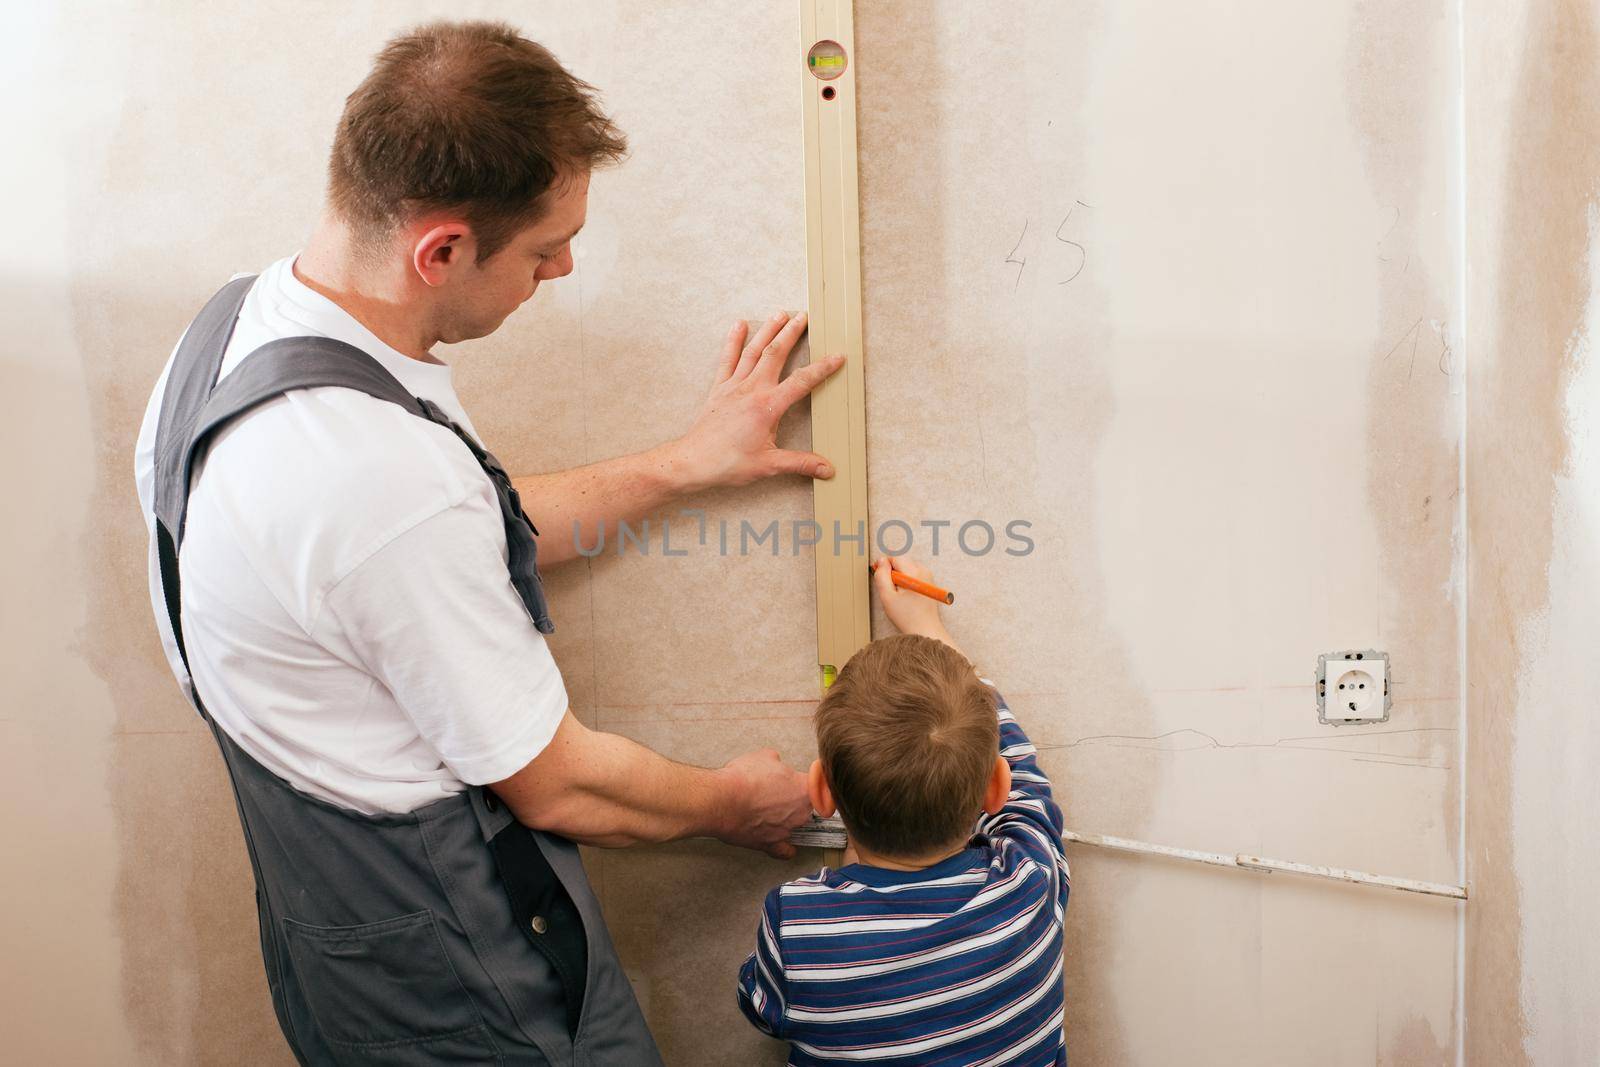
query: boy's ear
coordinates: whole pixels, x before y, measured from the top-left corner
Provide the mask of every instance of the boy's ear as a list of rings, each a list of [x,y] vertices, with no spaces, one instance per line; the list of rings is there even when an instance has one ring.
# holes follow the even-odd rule
[[[1011,789],[1011,772],[1009,762],[1002,756],[997,756],[985,791],[983,808],[984,812],[990,815],[998,814],[1005,805]]]
[[[836,814],[837,807],[827,782],[820,759],[813,761],[807,775],[808,796],[813,809],[820,817],[831,817]]]

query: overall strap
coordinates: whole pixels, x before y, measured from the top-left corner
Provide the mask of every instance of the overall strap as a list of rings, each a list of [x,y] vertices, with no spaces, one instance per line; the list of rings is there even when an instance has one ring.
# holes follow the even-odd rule
[[[508,550],[508,570],[512,583],[537,629],[546,634],[554,632],[537,567],[537,530],[522,509],[519,495],[503,465],[466,430],[431,401],[412,395],[382,364],[357,347],[327,337],[291,337],[271,341],[254,351],[216,387],[196,422],[190,454],[192,463],[217,431],[249,410],[290,390],[331,386],[353,389],[393,404],[452,431],[467,449],[496,490]],[[181,548],[183,531],[180,521],[176,541]]]
[[[153,507],[162,589],[172,634],[187,671],[189,665],[181,623],[176,531],[181,529],[188,498],[188,460],[193,429],[216,384],[223,359],[243,304],[256,278],[250,274],[227,282],[207,303],[185,331],[168,369],[157,426],[154,459]],[[201,716],[206,717],[197,692],[192,694]]]
[[[189,482],[194,462],[203,455],[214,435],[235,419],[291,390],[324,387],[347,387],[404,407],[413,414],[427,417],[421,405],[387,369],[359,348],[330,338],[309,336],[276,339],[251,352],[226,379],[215,385],[189,427],[187,447],[174,449],[170,476],[172,487],[183,486],[182,493],[170,492],[173,512],[157,515],[170,529],[179,548],[182,544]]]
[[[196,420],[216,385],[224,355],[240,310],[256,277],[244,276],[229,282],[211,298],[186,331],[172,359],[164,391],[156,433],[154,511],[157,519],[175,530],[180,521],[188,491],[187,479],[176,477],[178,467],[186,464],[188,447]]]
[[[508,549],[508,570],[514,586],[539,631],[546,634],[555,632],[549,616],[537,567],[536,528],[522,509],[519,494],[503,466],[464,429],[435,404],[423,398],[416,398],[422,411],[431,420],[452,430],[470,451],[494,486],[499,500]]]
[[[182,630],[178,554],[182,545],[192,470],[218,432],[232,421],[292,390],[322,387],[349,388],[398,405],[413,414],[448,428],[462,441],[496,489],[507,543],[509,576],[538,631],[554,632],[537,567],[536,530],[522,509],[519,496],[500,462],[434,403],[413,396],[382,364],[355,346],[329,338],[308,336],[275,339],[252,352],[223,381],[216,380],[233,327],[253,278],[239,278],[225,286],[208,303],[186,333],[169,371],[157,432],[154,499],[159,563],[169,621],[181,658],[189,665]]]

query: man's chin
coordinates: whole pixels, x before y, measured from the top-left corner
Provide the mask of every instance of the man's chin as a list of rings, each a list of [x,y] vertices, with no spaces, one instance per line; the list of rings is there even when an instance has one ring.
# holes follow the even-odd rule
[[[443,343],[454,344],[486,337],[497,331],[504,323],[509,315],[488,324],[461,325],[452,335],[442,338]]]

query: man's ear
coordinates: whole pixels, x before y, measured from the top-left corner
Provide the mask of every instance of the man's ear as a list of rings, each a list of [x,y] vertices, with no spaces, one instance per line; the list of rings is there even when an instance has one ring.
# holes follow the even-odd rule
[[[1003,757],[997,755],[984,794],[983,811],[990,815],[998,814],[1005,805],[1011,789],[1011,772],[1009,762]]]
[[[463,220],[443,219],[426,226],[420,233],[415,233],[412,246],[413,268],[422,281],[431,287],[437,287],[443,284],[452,272],[473,261],[476,254],[476,241],[471,229]]]
[[[808,796],[813,809],[820,817],[831,817],[836,814],[837,807],[826,778],[820,759],[813,761],[807,775]]]

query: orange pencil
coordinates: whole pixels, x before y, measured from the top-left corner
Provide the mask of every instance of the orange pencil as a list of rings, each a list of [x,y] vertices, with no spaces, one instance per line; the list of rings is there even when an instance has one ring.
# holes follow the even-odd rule
[[[891,580],[895,586],[942,602],[949,605],[954,603],[954,594],[942,588],[894,569],[891,573]],[[869,575],[873,569],[869,564]]]

